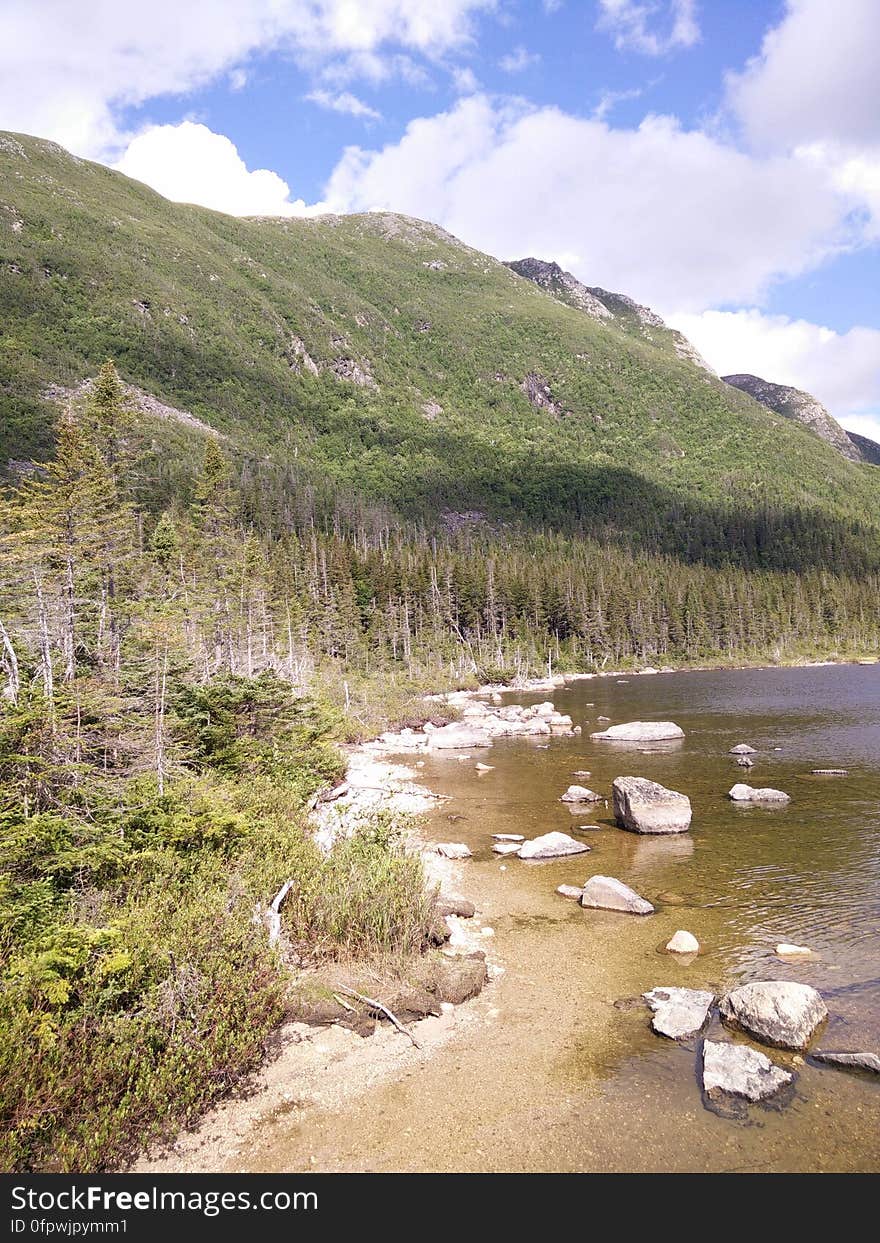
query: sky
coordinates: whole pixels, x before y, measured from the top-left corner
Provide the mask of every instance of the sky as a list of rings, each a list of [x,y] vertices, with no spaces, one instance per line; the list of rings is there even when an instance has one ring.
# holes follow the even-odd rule
[[[530,255],[555,260],[586,283],[630,294],[684,332],[719,373],[747,372],[813,392],[847,428],[880,438],[880,0],[187,0],[0,0],[0,128],[39,135],[147,183],[168,197],[242,215],[295,215],[392,209],[439,223],[466,242],[505,260]]]

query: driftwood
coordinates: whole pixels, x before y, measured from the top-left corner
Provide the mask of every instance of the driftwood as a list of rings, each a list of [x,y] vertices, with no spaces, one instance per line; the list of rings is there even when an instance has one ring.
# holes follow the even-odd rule
[[[266,920],[269,930],[269,946],[276,944],[280,936],[281,928],[281,922],[280,909],[293,884],[293,880],[288,880],[282,886],[271,902],[266,915]]]
[[[396,1029],[409,1038],[413,1045],[418,1049],[422,1047],[412,1034],[397,1018],[390,1009],[380,1002],[344,986],[340,986],[340,991],[383,1013],[392,1023]]]

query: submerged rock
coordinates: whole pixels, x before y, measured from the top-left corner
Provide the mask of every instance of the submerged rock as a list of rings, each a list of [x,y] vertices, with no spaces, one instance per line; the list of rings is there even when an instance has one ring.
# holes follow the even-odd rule
[[[574,784],[569,786],[565,793],[561,796],[560,801],[566,803],[601,802],[603,796],[584,786]]]
[[[727,794],[732,801],[743,802],[776,803],[781,804],[790,802],[790,797],[787,793],[771,788],[754,788],[742,783],[738,783],[733,786]]]
[[[681,833],[690,827],[692,812],[688,797],[642,777],[618,777],[613,782],[613,808],[616,820],[620,827],[639,833],[654,834]]]
[[[440,1000],[458,1005],[478,994],[489,979],[484,956],[480,953],[470,956],[459,955],[440,959],[434,969],[434,983]]]
[[[612,910],[640,915],[646,915],[654,912],[654,907],[629,887],[615,878],[601,875],[594,875],[585,882],[580,904],[584,907]]]
[[[818,991],[807,984],[787,981],[760,981],[746,984],[733,989],[722,998],[719,1008],[724,1021],[746,1031],[764,1043],[788,1049],[799,1050],[806,1048],[815,1030],[827,1017],[827,1009]]]
[[[493,840],[501,842],[515,843],[522,843],[526,840],[524,836],[525,835],[501,833],[492,834]]]
[[[874,1053],[866,1052],[837,1052],[820,1050],[814,1053],[812,1057],[821,1062],[850,1069],[858,1069],[870,1071],[876,1073],[880,1073],[880,1056]]]
[[[657,987],[642,995],[653,1011],[652,1027],[655,1032],[674,1040],[686,1039],[695,1035],[704,1027],[715,998],[712,992],[674,987]]]
[[[755,1103],[768,1098],[793,1081],[793,1075],[772,1063],[764,1054],[747,1046],[716,1042],[705,1040],[703,1046],[703,1088],[708,1098],[713,1101],[730,1094]]]
[[[503,841],[493,842],[492,851],[497,854],[502,856],[519,854],[521,848],[519,842]]]
[[[518,852],[520,859],[544,859],[588,852],[590,847],[561,832],[550,832],[539,837],[523,843]]]
[[[631,741],[658,741],[684,738],[684,732],[679,726],[672,722],[652,722],[634,721],[613,726],[604,731],[591,733],[591,740]]]
[[[463,918],[473,918],[476,911],[474,903],[458,895],[450,895],[442,894],[435,899],[435,910],[441,917],[456,916]]]
[[[452,860],[460,860],[472,857],[472,852],[468,846],[462,843],[453,843],[438,843],[436,846],[436,852],[443,857]]]
[[[777,956],[783,959],[796,959],[811,958],[815,956],[813,951],[808,947],[787,943],[780,943],[775,946],[775,952]]]
[[[696,937],[687,930],[678,930],[674,934],[665,947],[668,952],[680,954],[695,954],[699,952],[700,944]]]

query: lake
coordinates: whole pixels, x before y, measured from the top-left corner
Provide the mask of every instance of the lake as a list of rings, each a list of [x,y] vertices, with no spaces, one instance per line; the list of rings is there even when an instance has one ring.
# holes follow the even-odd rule
[[[279,1132],[253,1155],[253,1169],[301,1169],[306,1151],[317,1169],[529,1171],[676,1170],[875,1170],[880,1168],[880,1083],[877,1076],[840,1071],[767,1048],[771,1060],[798,1073],[794,1095],[782,1106],[749,1106],[739,1118],[724,1117],[705,1107],[698,1079],[697,1042],[681,1047],[652,1033],[647,1009],[629,1000],[658,984],[722,990],[749,979],[787,978],[813,984],[824,996],[831,1017],[813,1047],[880,1051],[880,665],[700,672],[574,681],[551,697],[584,731],[573,738],[503,739],[463,763],[448,755],[428,755],[418,780],[452,798],[423,823],[426,838],[467,842],[475,857],[462,865],[460,891],[476,901],[482,921],[494,929],[490,953],[505,969],[472,1006],[477,1016],[425,1065],[346,1104],[345,1113],[311,1116],[306,1128]],[[695,816],[689,834],[648,838],[618,830],[604,805],[572,811],[557,800],[571,782],[583,783],[609,796],[615,776],[642,775],[690,795]],[[560,883],[581,885],[594,872],[619,877],[656,905],[654,916],[637,917],[584,909],[554,893]],[[555,829],[576,833],[592,853],[531,864],[491,854],[492,833],[540,834]],[[589,733],[607,726],[597,718],[675,720],[687,734],[680,743],[640,746],[590,742]],[[783,808],[743,807],[725,798],[728,788],[739,781],[786,790],[793,800]],[[695,933],[704,950],[686,963],[662,949],[679,927]],[[810,946],[818,956],[800,964],[783,964],[773,952],[780,941]],[[726,752],[741,741],[758,749],[749,774]],[[813,768],[846,768],[847,777],[813,777]],[[551,696],[508,694],[504,702],[537,703]],[[473,768],[477,759],[495,767],[481,776]]]

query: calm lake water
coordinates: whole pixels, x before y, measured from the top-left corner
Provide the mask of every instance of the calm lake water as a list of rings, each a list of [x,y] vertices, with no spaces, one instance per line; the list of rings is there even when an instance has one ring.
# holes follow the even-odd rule
[[[254,1154],[255,1169],[301,1169],[305,1144],[318,1169],[451,1170],[873,1170],[880,1168],[880,1083],[877,1076],[842,1072],[767,1049],[774,1061],[798,1073],[794,1096],[782,1108],[750,1106],[740,1118],[721,1117],[705,1107],[698,1082],[697,1044],[678,1046],[651,1033],[647,1009],[613,1004],[661,984],[721,990],[748,979],[782,978],[809,982],[822,992],[831,1015],[814,1048],[880,1050],[880,665],[690,673],[574,682],[551,698],[584,729],[580,738],[504,739],[464,763],[448,756],[429,757],[418,777],[452,798],[427,824],[425,836],[468,843],[475,857],[462,866],[461,891],[476,901],[481,919],[495,930],[491,952],[506,969],[477,1002],[483,1022],[471,1024],[414,1075],[376,1088],[344,1113],[310,1119],[307,1134],[291,1129]],[[558,798],[582,768],[592,774],[582,782],[607,795],[615,776],[642,775],[689,794],[694,808],[692,831],[682,836],[645,838],[616,829],[605,807],[572,813]],[[658,912],[647,919],[584,909],[554,894],[560,883],[579,884],[595,872],[617,876],[653,902]],[[491,854],[492,832],[536,834],[554,829],[580,833],[592,853],[562,860],[528,863]],[[672,719],[686,731],[683,742],[646,746],[589,742],[601,715],[612,721]],[[793,802],[779,809],[734,806],[725,793],[738,780],[785,789]],[[662,950],[677,928],[690,929],[704,948],[687,964]],[[819,957],[800,965],[784,964],[773,953],[780,940],[810,946]],[[750,774],[737,766],[727,751],[741,741],[758,748]],[[847,768],[848,777],[812,777],[812,768]],[[504,702],[538,702],[549,695],[509,696]],[[494,771],[478,776],[476,759],[494,764]]]

